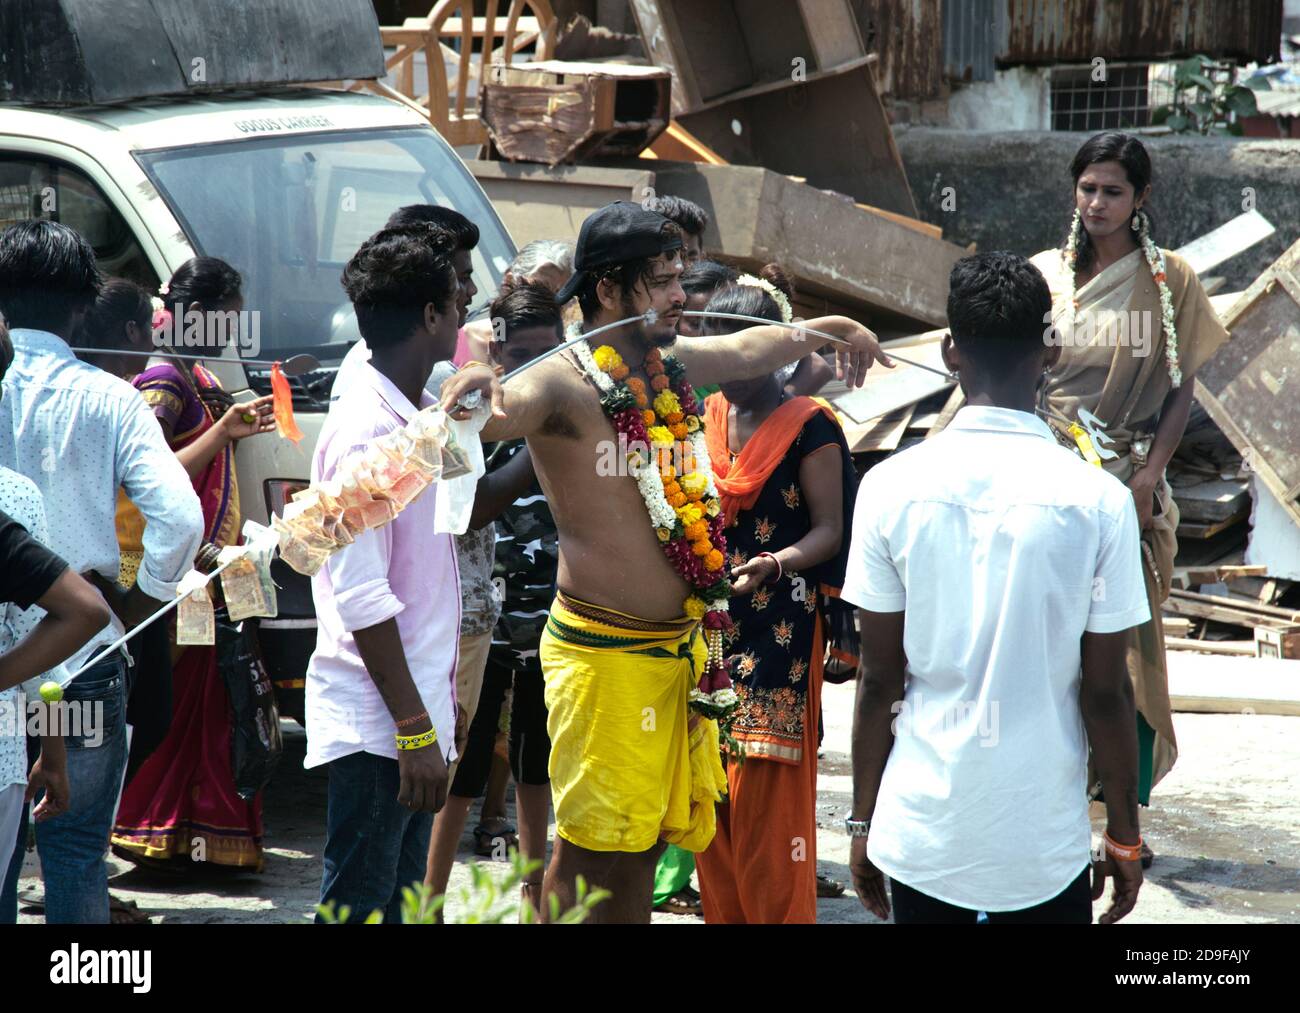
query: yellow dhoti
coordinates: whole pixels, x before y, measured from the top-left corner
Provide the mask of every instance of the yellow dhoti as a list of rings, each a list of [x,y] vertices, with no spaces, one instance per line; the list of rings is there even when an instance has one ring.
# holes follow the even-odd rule
[[[644,852],[663,839],[692,852],[704,851],[715,831],[715,805],[728,784],[720,761],[717,722],[701,718],[688,730],[688,696],[705,668],[706,648],[698,621],[686,618],[667,622],[649,621],[584,603],[561,593],[556,596],[540,646],[551,749],[549,769],[558,836],[591,851]]]

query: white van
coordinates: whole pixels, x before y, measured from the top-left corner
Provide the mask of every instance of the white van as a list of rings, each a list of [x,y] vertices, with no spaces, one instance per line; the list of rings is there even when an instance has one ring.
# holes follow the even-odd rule
[[[235,456],[243,516],[264,523],[306,479],[336,366],[359,334],[338,277],[351,254],[401,205],[432,202],[457,209],[477,224],[482,236],[474,257],[477,309],[491,301],[515,249],[485,194],[455,152],[421,116],[399,103],[372,96],[305,88],[151,99],[121,104],[64,108],[0,105],[0,227],[31,217],[49,217],[77,229],[93,246],[104,274],[129,277],[153,289],[194,254],[221,257],[243,274],[245,309],[259,313],[260,349],[225,349],[222,358],[205,361],[229,392],[269,393],[269,369],[241,364],[240,357],[276,360],[308,352],[321,362],[321,369],[294,380],[295,414],[306,437],[299,446],[271,435],[242,441]],[[316,639],[309,581],[276,561],[281,617],[262,622],[262,645],[285,714],[301,718],[301,693],[306,662]]]

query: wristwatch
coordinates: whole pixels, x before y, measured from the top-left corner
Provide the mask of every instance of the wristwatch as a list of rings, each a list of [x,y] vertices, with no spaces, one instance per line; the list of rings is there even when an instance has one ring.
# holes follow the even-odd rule
[[[849,837],[854,838],[868,838],[871,820],[855,820],[847,817],[844,822],[846,831]]]

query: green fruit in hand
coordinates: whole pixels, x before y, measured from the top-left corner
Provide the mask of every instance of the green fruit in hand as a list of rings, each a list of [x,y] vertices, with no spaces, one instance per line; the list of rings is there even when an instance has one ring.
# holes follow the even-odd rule
[[[243,412],[242,417],[243,421],[248,424],[256,423],[257,419],[257,415],[250,412]]]
[[[53,703],[60,702],[63,697],[63,690],[59,683],[52,681],[43,682],[39,688],[39,694],[42,700],[48,703]]]

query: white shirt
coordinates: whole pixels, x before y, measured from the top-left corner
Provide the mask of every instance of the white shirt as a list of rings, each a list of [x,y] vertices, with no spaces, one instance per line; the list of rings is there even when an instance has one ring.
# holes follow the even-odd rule
[[[66,669],[61,665],[49,674],[0,692],[0,791],[12,784],[25,784],[27,771],[26,730],[26,692],[37,692],[41,681],[48,677],[63,684],[69,680]],[[0,467],[0,510],[25,527],[33,539],[48,547],[46,516],[39,491],[33,482],[7,468]],[[0,655],[7,653],[34,630],[45,613],[36,607],[24,610],[12,603],[0,603]]]
[[[970,909],[1004,912],[1034,906],[1058,896],[1089,863],[1090,833],[1086,799],[1087,744],[1079,703],[1082,634],[1121,631],[1150,619],[1140,562],[1139,529],[1130,491],[1118,480],[1059,445],[1038,417],[1016,410],[966,406],[942,434],[880,463],[865,475],[857,496],[849,567],[841,597],[871,612],[905,612],[906,689],[872,819],[868,856],[886,875],[939,900]]]
[[[455,757],[455,688],[461,601],[453,536],[435,533],[436,499],[443,491],[437,482],[424,490],[390,524],[364,532],[351,544],[334,554],[311,580],[318,623],[317,645],[308,665],[306,687],[307,755],[303,765],[310,768],[361,751],[396,759],[395,722],[364,666],[352,633],[395,617],[410,673],[437,734],[438,744],[449,761]],[[329,479],[350,451],[404,425],[417,410],[389,380],[368,363],[361,363],[337,402],[332,403],[317,444],[310,475],[313,483]],[[436,402],[425,392],[420,408]]]
[[[143,592],[165,602],[175,597],[176,584],[192,566],[203,536],[203,512],[190,480],[167,444],[160,425],[138,391],[128,383],[74,357],[67,343],[52,333],[17,328],[10,333],[16,357],[5,378],[0,408],[0,463],[33,480],[42,494],[48,521],[49,547],[80,574],[93,570],[112,582],[118,577],[120,557],[115,522],[118,487],[122,487],[146,520],[143,542],[144,558],[136,579]],[[65,664],[69,675],[124,632],[116,617]]]
[[[341,396],[354,382],[361,372],[361,366],[368,364],[371,358],[371,353],[364,339],[359,339],[349,349],[340,363],[331,386],[330,399],[331,404],[337,401]]]

